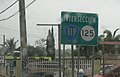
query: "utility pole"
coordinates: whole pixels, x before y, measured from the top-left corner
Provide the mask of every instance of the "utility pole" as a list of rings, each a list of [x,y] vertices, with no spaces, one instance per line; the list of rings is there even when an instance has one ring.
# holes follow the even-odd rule
[[[3,35],[3,46],[5,46],[5,35]]]
[[[3,47],[5,47],[5,35],[3,35]],[[4,55],[4,68],[5,66],[5,53]]]
[[[21,49],[20,47],[21,55],[21,66],[22,64],[21,69],[22,67],[21,72],[22,72],[21,76],[18,77],[28,77],[28,73],[26,67],[26,65],[22,65],[26,62],[28,61],[26,61],[27,55],[27,40],[26,27],[26,23],[25,10],[25,0],[19,0],[19,7],[20,15],[19,13],[20,23],[20,42],[21,46],[20,44]],[[23,70],[23,68],[24,68],[24,69]]]
[[[0,46],[5,46],[5,35],[3,35],[3,44],[0,44]]]

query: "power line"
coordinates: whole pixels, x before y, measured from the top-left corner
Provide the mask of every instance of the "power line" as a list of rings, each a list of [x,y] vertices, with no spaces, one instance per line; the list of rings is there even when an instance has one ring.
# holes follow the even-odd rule
[[[4,13],[6,11],[11,7],[19,1],[17,0],[9,6],[7,8],[0,12],[0,14]]]
[[[16,15],[19,11],[10,16],[6,18],[1,19],[0,21],[4,21],[9,19]]]
[[[0,26],[0,29],[3,28],[9,30],[13,30],[11,31],[15,30],[16,30],[16,29],[5,27]],[[3,30],[4,29],[2,29],[2,30]]]
[[[20,12],[20,10],[18,11],[12,15],[6,18],[1,19],[0,21],[4,21],[9,19],[13,17],[18,13]],[[30,6],[30,5],[36,1],[37,0],[33,0],[32,2],[27,5],[24,9],[21,10],[23,10]]]
[[[30,31],[29,33],[28,31],[28,36],[31,37],[35,38],[39,38],[41,36],[37,36],[39,35],[39,33],[38,33],[34,31]],[[16,29],[4,27],[0,27],[0,28],[8,29],[3,31],[9,32],[8,31],[10,30],[14,32],[15,32],[19,33],[18,32]],[[43,33],[40,35],[45,35],[45,33]],[[2,30],[3,30],[4,29],[2,29]]]

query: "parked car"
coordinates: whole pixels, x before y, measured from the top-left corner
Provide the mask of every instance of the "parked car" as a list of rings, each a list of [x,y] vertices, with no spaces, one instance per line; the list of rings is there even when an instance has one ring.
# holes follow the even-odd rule
[[[104,66],[104,70],[105,69],[115,66],[112,64],[105,64]],[[103,74],[103,65],[101,65],[100,68],[100,74]]]
[[[116,64],[118,65],[115,65],[105,69],[104,72],[105,70],[104,77],[120,77],[120,64]],[[103,74],[96,74],[98,75],[94,75],[94,77],[103,77]]]

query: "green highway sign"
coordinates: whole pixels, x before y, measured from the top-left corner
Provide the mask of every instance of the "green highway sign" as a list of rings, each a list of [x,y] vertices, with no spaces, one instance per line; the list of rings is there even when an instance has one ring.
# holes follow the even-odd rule
[[[82,45],[97,45],[98,35],[98,15],[93,13],[88,13],[72,12],[67,12],[63,11],[62,13],[61,11],[61,44],[73,44],[77,45],[75,44]]]

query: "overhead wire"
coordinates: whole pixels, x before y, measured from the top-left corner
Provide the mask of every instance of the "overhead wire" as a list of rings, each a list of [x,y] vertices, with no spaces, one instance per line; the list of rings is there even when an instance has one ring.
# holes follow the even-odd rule
[[[20,10],[18,11],[12,15],[6,18],[0,20],[0,21],[4,21],[9,19],[13,17],[18,13],[20,12]],[[33,1],[29,3],[26,7],[21,10],[24,10],[25,9],[35,2],[37,0],[33,0]],[[29,37],[40,38],[32,35],[28,35],[28,37]],[[12,28],[1,27],[1,28],[10,29]],[[7,9],[7,7],[5,11],[4,9],[4,13]],[[3,12],[2,10],[1,15]],[[30,32],[30,34],[31,34],[31,33]]]
[[[12,3],[12,4],[2,11],[0,13],[1,14],[8,10],[10,8],[19,1],[17,0],[16,1]]]
[[[16,29],[5,27],[0,26],[0,29],[3,28],[2,31],[3,29],[12,30],[13,31],[14,30],[18,31]]]
[[[38,36],[40,34],[33,31],[31,32],[32,31],[28,32],[28,37],[40,38]],[[5,27],[0,26],[0,29],[3,28],[2,30],[6,32],[8,32],[10,30],[14,32],[15,32],[19,33],[18,32],[16,29]],[[41,34],[44,35],[44,33]],[[4,30],[5,29],[7,30]],[[37,36],[37,37],[36,37],[36,36]]]
[[[1,19],[0,21],[4,21],[9,19],[13,17],[18,13],[20,12],[20,10],[18,11],[12,15],[6,18]],[[28,7],[37,0],[34,0],[31,2],[24,8],[21,10],[24,10]]]

